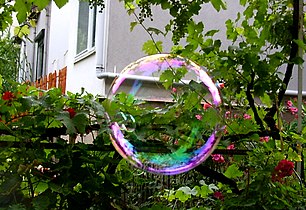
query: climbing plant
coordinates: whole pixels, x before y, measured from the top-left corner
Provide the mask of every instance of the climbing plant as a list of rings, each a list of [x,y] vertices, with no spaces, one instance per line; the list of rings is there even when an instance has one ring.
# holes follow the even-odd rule
[[[292,74],[294,65],[300,64],[304,61],[297,56],[297,46],[305,47],[304,43],[297,39],[298,18],[297,13],[298,8],[297,1],[281,0],[270,1],[266,0],[238,1],[243,8],[235,20],[228,20],[224,23],[226,27],[226,39],[231,41],[230,46],[225,46],[222,40],[215,39],[218,29],[206,31],[205,24],[194,19],[206,5],[211,4],[216,11],[226,10],[226,3],[221,0],[172,1],[168,0],[135,1],[125,0],[124,3],[130,15],[135,15],[136,22],[131,23],[131,28],[141,24],[148,33],[150,40],[144,47],[147,53],[159,53],[162,49],[162,43],[154,38],[156,34],[171,34],[174,47],[171,52],[192,59],[207,69],[217,82],[224,84],[224,88],[220,90],[223,96],[225,112],[223,118],[226,129],[219,146],[225,154],[215,152],[208,161],[190,172],[201,176],[201,179],[168,189],[160,188],[151,196],[149,201],[135,206],[122,202],[121,196],[130,189],[128,183],[132,181],[145,182],[140,176],[143,172],[135,172],[111,147],[109,135],[110,131],[105,118],[105,109],[108,113],[124,110],[135,114],[139,124],[149,125],[149,119],[175,124],[175,114],[155,116],[150,107],[139,110],[134,105],[138,102],[123,94],[110,104],[86,92],[62,95],[60,89],[52,89],[48,91],[39,90],[26,84],[11,84],[10,90],[3,87],[3,78],[0,76],[0,130],[1,134],[0,171],[0,209],[109,209],[114,208],[173,209],[177,208],[188,209],[215,209],[252,208],[277,209],[305,208],[305,188],[304,169],[297,171],[295,165],[303,161],[305,152],[303,148],[306,140],[305,117],[305,105],[303,109],[303,133],[297,133],[295,118],[297,111],[295,99],[284,99],[284,94]],[[9,1],[0,2],[1,6],[0,24],[2,32],[11,22],[11,15],[14,10],[21,25],[17,30],[27,33],[32,13],[44,9],[50,1],[24,1],[18,0],[13,4]],[[145,27],[146,19],[156,19],[152,11],[155,6],[168,11],[172,18],[164,28]],[[172,106],[169,111],[183,110],[191,123],[208,123],[210,119],[195,114],[187,115],[188,109]],[[195,94],[187,90],[185,94],[176,96],[184,104],[193,103],[190,96]],[[171,87],[170,81],[175,81],[177,74],[167,80],[161,81],[166,87]],[[54,0],[58,7],[64,6],[67,0]],[[278,70],[285,67],[285,72],[282,76]],[[186,42],[185,46],[178,44],[183,38]],[[292,119],[287,121],[284,118],[285,114]],[[84,144],[89,138],[92,144]],[[238,154],[243,151],[244,157]],[[210,108],[207,104],[205,110]]]

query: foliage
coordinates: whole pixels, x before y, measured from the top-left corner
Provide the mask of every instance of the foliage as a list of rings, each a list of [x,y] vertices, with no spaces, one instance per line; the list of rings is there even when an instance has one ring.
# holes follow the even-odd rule
[[[163,0],[143,1],[123,0],[130,15],[137,16],[138,23],[131,22],[131,30],[138,24],[143,27],[149,23],[144,20],[157,18],[153,15],[153,7],[158,7],[167,11],[172,18],[164,28],[146,28],[151,40],[145,43],[144,48],[146,54],[158,49],[156,37],[161,34],[165,35],[171,32],[172,40],[175,45],[172,49],[172,53],[187,57],[206,67],[215,80],[224,81],[225,87],[222,91],[224,102],[229,110],[226,116],[227,133],[221,143],[220,147],[234,143],[237,149],[246,149],[251,150],[248,154],[248,158],[232,157],[229,164],[219,153],[211,157],[224,167],[224,175],[228,178],[236,180],[239,192],[234,192],[226,186],[219,187],[224,193],[224,201],[221,205],[223,209],[242,208],[255,208],[274,209],[295,208],[306,205],[303,197],[305,181],[304,172],[300,172],[301,180],[298,175],[292,175],[284,181],[275,183],[272,179],[273,170],[281,159],[297,162],[304,161],[303,154],[303,145],[305,141],[304,130],[302,134],[296,134],[296,120],[288,115],[303,118],[303,127],[305,127],[305,111],[304,104],[302,116],[297,116],[297,106],[284,106],[284,95],[293,71],[293,65],[302,65],[303,61],[297,54],[297,47],[305,48],[305,40],[298,40],[298,8],[297,1],[271,1],[265,0],[239,1],[244,10],[237,12],[237,18],[225,20],[226,33],[222,40],[215,39],[215,35],[219,33],[219,27],[208,31],[205,27],[205,22],[199,21],[197,17],[203,7],[210,3],[218,12],[226,8],[226,3],[222,1],[175,1]],[[230,45],[224,45],[223,40],[230,40]],[[173,78],[170,71],[165,78]],[[182,46],[178,43],[183,40],[186,44]],[[284,69],[284,75],[278,70]],[[192,199],[189,195],[188,199]]]
[[[9,36],[2,36],[4,37],[0,37],[0,75],[2,75],[5,80],[4,80],[3,84],[6,88],[10,88],[8,86],[8,81],[17,81],[18,69],[19,50],[19,46],[15,44],[13,39],[8,37]]]
[[[5,209],[16,208],[24,209],[79,208],[85,209],[90,207],[103,208],[109,208],[114,198],[120,195],[121,184],[118,179],[120,174],[115,175],[111,165],[117,165],[120,159],[111,151],[88,151],[88,145],[77,141],[83,141],[86,135],[91,136],[91,140],[102,150],[104,145],[109,145],[110,141],[105,131],[98,132],[93,130],[89,125],[99,124],[103,125],[103,107],[91,94],[70,94],[64,97],[59,89],[52,89],[45,93],[25,84],[19,85],[8,91],[1,89],[2,95],[1,100],[1,119],[0,123],[1,141],[7,142],[7,147],[1,147],[1,157],[0,206]],[[45,143],[55,141],[58,147],[43,149]],[[20,147],[11,147],[15,142],[19,143]],[[81,135],[81,140],[77,140],[77,134]],[[68,138],[63,135],[70,134]]]
[[[120,94],[113,103],[101,102],[98,98],[86,93],[61,95],[61,91],[57,89],[42,91],[24,84],[14,84],[6,88],[0,76],[0,120],[1,142],[0,165],[0,203],[2,209],[103,209],[118,208],[169,209],[173,208],[192,209],[256,209],[292,209],[305,208],[305,171],[295,171],[293,164],[304,164],[306,133],[305,104],[303,108],[303,133],[296,133],[296,104],[291,101],[284,104],[284,93],[292,74],[293,66],[304,62],[297,55],[297,46],[305,47],[303,40],[297,40],[297,1],[281,0],[270,1],[264,0],[239,1],[244,10],[237,14],[237,19],[225,21],[226,35],[222,40],[214,38],[219,32],[218,28],[207,31],[204,22],[197,22],[195,18],[203,7],[210,3],[217,12],[226,9],[226,3],[221,0],[174,0],[124,0],[128,13],[136,15],[136,22],[131,23],[131,30],[139,24],[143,25],[146,18],[153,19],[152,6],[158,6],[163,10],[167,10],[172,18],[163,29],[145,28],[151,39],[145,43],[143,49],[148,55],[162,51],[162,42],[154,40],[153,35],[165,35],[171,32],[174,44],[173,53],[189,58],[206,67],[215,80],[225,84],[225,88],[221,90],[225,107],[228,111],[219,116],[227,127],[219,147],[229,155],[215,154],[205,163],[189,173],[201,174],[208,177],[208,181],[191,181],[168,189],[153,187],[156,180],[140,178],[143,172],[135,171],[110,148],[109,128],[105,120],[105,109],[110,115],[122,112],[128,113],[137,119],[138,135],[160,137],[158,129],[147,129],[152,125],[157,125],[174,139],[180,135],[180,131],[188,129],[188,124],[201,122],[203,126],[218,118],[206,107],[204,112],[199,104],[198,92],[205,91],[198,85],[192,82],[182,94],[174,93],[173,97],[178,103],[173,106],[168,106],[159,113],[150,106],[141,108],[137,106],[139,102],[126,94]],[[18,21],[22,24],[16,31],[26,35],[29,29],[26,21],[31,22],[32,15],[46,7],[51,0],[17,0],[14,5],[9,1],[1,1],[0,26],[2,32],[12,21],[11,16],[12,12],[17,12]],[[121,203],[121,195],[133,188],[128,185],[132,181],[145,184],[156,190],[146,203]],[[169,70],[161,74],[161,82],[165,88],[170,88],[187,73],[181,69],[176,72]],[[91,140],[95,149],[90,149],[91,145],[83,143],[85,136]],[[130,192],[131,202],[136,201],[140,194]],[[64,0],[53,0],[61,8],[68,1]],[[197,138],[205,138],[205,127],[201,127],[203,132]],[[223,45],[226,38],[233,44],[227,46]],[[186,42],[185,46],[177,45],[183,38]],[[279,68],[285,68],[284,76],[279,73]],[[103,1],[88,1],[94,4],[103,4]],[[242,151],[247,152],[243,157],[238,153]]]

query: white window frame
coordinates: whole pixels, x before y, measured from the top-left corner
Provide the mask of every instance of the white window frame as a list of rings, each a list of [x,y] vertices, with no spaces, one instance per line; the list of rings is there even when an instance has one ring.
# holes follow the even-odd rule
[[[45,70],[46,57],[45,52],[46,48],[45,41],[45,29],[42,29],[39,33],[35,38],[34,40],[35,50],[34,54],[35,58],[34,69],[33,67],[34,72],[34,76],[33,81],[35,81],[42,78],[45,74],[46,71]],[[42,50],[41,48],[42,46]]]
[[[76,42],[76,53],[75,62],[76,62],[94,53],[95,51],[95,44],[96,30],[97,12],[97,7],[92,8],[88,5],[89,14],[87,26],[88,31],[87,34],[87,45],[85,49],[79,52],[77,52],[78,50],[78,37],[77,35]],[[79,18],[78,16],[78,21],[77,28],[79,28]]]

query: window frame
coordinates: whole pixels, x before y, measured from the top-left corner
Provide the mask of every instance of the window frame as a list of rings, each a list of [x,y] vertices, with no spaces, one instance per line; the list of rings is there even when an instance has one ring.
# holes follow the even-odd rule
[[[80,22],[79,24],[80,18],[80,9],[81,3],[87,4],[88,8],[88,15],[87,30],[87,34],[86,47],[78,52],[79,44],[79,36],[77,32],[76,43],[76,54],[75,58],[76,62],[90,55],[95,52],[95,48],[96,40],[95,41],[96,35],[96,30],[97,12],[97,8],[96,6],[92,8],[90,6],[88,3],[88,2],[79,1],[78,17],[77,30],[78,31],[80,26]]]
[[[45,52],[45,29],[42,29],[35,38],[34,40],[35,48],[35,57],[34,76],[34,81],[41,79],[45,74],[45,57],[46,59]]]

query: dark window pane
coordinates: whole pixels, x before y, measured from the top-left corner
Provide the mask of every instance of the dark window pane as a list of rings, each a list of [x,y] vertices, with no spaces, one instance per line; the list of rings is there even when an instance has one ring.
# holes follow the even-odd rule
[[[88,30],[89,12],[89,6],[88,2],[79,1],[79,13],[78,22],[77,41],[77,54],[87,49],[88,41]]]

